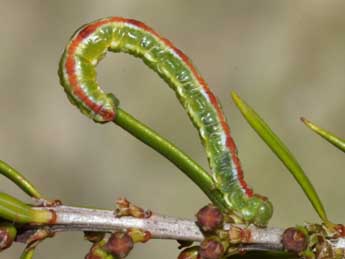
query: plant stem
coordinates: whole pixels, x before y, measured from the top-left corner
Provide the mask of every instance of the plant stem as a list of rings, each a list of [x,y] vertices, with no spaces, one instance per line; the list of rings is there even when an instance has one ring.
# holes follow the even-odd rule
[[[80,231],[106,232],[111,233],[118,230],[122,231],[125,229],[135,228],[150,232],[153,239],[161,239],[180,240],[200,242],[205,238],[197,225],[193,220],[181,219],[154,214],[148,218],[120,217],[113,216],[115,211],[65,206],[58,206],[56,207],[34,207],[33,210],[44,212],[45,211],[53,211],[57,219],[54,224],[45,223],[37,225],[24,225],[17,237],[16,241],[25,243],[30,236],[37,232],[37,230],[42,229],[53,232]],[[235,228],[249,231],[251,238],[242,240],[237,244],[241,246],[241,251],[283,251],[282,239],[285,228],[270,227],[260,228],[253,225],[225,224],[224,230]],[[345,249],[345,237],[337,237],[330,240],[326,240],[328,247],[335,253]]]
[[[193,220],[181,219],[155,214],[148,218],[118,217],[113,216],[115,211],[65,206],[48,207],[57,214],[57,222],[49,227],[53,231],[85,231],[108,232],[113,232],[116,230],[132,228],[137,228],[149,231],[154,239],[168,239],[192,241],[200,242],[205,238]],[[280,228],[259,228],[252,225],[249,228],[251,236],[249,243],[263,244],[278,247],[282,250],[281,240],[281,236],[284,230]],[[38,207],[34,210],[46,210],[49,208]],[[231,224],[226,224],[223,229],[230,229]],[[39,228],[41,226],[28,226],[29,229]],[[235,225],[242,228],[246,228],[249,226],[239,225]]]
[[[20,259],[32,259],[34,254],[35,250],[34,248],[28,248],[30,249],[25,249],[21,255]]]
[[[224,211],[227,211],[227,206],[222,194],[216,187],[211,176],[198,164],[182,151],[170,142],[161,136],[156,132],[145,125],[123,110],[118,107],[116,118],[113,123],[115,123],[135,137],[161,154],[169,160],[190,178],[195,183],[198,185],[214,204]]]

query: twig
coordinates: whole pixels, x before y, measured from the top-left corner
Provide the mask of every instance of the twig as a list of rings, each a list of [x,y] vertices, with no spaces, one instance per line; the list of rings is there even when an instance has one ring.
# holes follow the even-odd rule
[[[20,232],[17,237],[16,241],[25,243],[29,237],[39,229],[43,229],[49,232],[82,231],[109,232],[131,228],[138,228],[150,232],[153,239],[166,239],[192,241],[199,242],[205,238],[193,220],[180,219],[154,214],[150,218],[116,217],[114,211],[65,206],[57,206],[55,207],[35,207],[35,210],[48,210],[56,212],[56,222],[52,225],[26,225],[22,227]],[[226,224],[223,229],[228,230],[235,228],[243,229],[250,233],[249,237],[237,245],[242,251],[283,251],[282,238],[285,229],[272,227],[263,228],[259,228],[252,225],[248,227],[236,224]],[[340,249],[345,250],[345,238],[341,237],[336,239],[327,240],[328,245],[334,252]]]
[[[21,235],[25,237],[25,231],[31,231],[35,229],[44,227],[54,232],[73,231],[84,231],[107,232],[112,232],[116,230],[131,228],[138,228],[149,231],[154,239],[168,239],[192,241],[200,242],[204,239],[203,235],[193,220],[180,219],[154,214],[149,218],[115,217],[113,211],[65,206],[56,206],[58,207],[40,208],[34,208],[38,210],[52,210],[56,213],[57,219],[54,225],[27,226]],[[282,250],[281,237],[284,230],[279,228],[258,228],[250,225],[249,229],[251,234],[249,240],[245,243],[256,245],[252,247],[248,247],[248,250],[262,250]],[[224,229],[230,229],[231,225],[227,224]],[[235,225],[239,228],[246,228],[242,225]],[[26,241],[19,238],[20,241]]]

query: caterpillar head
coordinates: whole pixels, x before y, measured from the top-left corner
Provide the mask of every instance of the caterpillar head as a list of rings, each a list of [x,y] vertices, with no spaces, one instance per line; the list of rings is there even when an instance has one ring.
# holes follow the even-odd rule
[[[116,111],[119,104],[119,101],[114,94],[110,93],[108,93],[102,102],[103,103],[101,108],[97,113],[93,113],[89,115],[95,122],[102,123],[106,123],[110,121],[114,120],[114,119],[116,115]]]

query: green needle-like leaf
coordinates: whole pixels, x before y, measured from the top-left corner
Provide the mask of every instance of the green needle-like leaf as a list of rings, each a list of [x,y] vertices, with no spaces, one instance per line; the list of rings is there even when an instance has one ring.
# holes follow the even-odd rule
[[[297,161],[292,154],[284,144],[279,138],[251,107],[242,100],[240,98],[237,94],[233,92],[232,97],[235,103],[247,121],[251,126],[264,141],[283,163],[288,169],[292,174],[305,193],[314,208],[320,217],[324,222],[329,222],[324,208],[322,203],[318,195],[310,181]]]
[[[345,140],[338,137],[334,135],[334,134],[319,127],[314,124],[306,119],[302,117],[301,119],[303,123],[326,140],[335,146],[342,151],[345,152]]]
[[[51,224],[55,223],[56,217],[54,213],[48,210],[35,210],[30,206],[15,198],[5,193],[0,193],[0,219],[4,219],[11,222],[16,223],[24,223],[22,224],[29,223],[51,223]]]
[[[3,161],[0,160],[0,173],[9,179],[13,182],[21,189],[30,196],[34,198],[38,199],[42,198],[42,196],[39,192],[23,175],[13,168]]]

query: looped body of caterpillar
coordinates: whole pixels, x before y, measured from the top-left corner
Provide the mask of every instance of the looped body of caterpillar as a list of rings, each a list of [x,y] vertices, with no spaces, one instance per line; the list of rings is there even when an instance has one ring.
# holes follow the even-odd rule
[[[107,51],[128,53],[141,59],[162,78],[166,81],[168,85],[172,88],[197,129],[204,145],[217,187],[224,193],[226,201],[234,214],[248,223],[253,223],[260,226],[266,225],[272,214],[272,204],[264,197],[253,193],[244,180],[242,171],[235,144],[230,134],[230,130],[220,105],[204,80],[192,64],[191,60],[180,50],[175,47],[170,41],[162,37],[147,25],[135,20],[117,17],[110,17],[92,22],[83,26],[75,32],[65,50],[61,60],[59,69],[60,81],[72,103],[76,105],[82,112],[97,122],[103,123],[114,120],[116,115],[116,102],[112,95],[104,93],[97,83],[95,66],[105,55]]]

